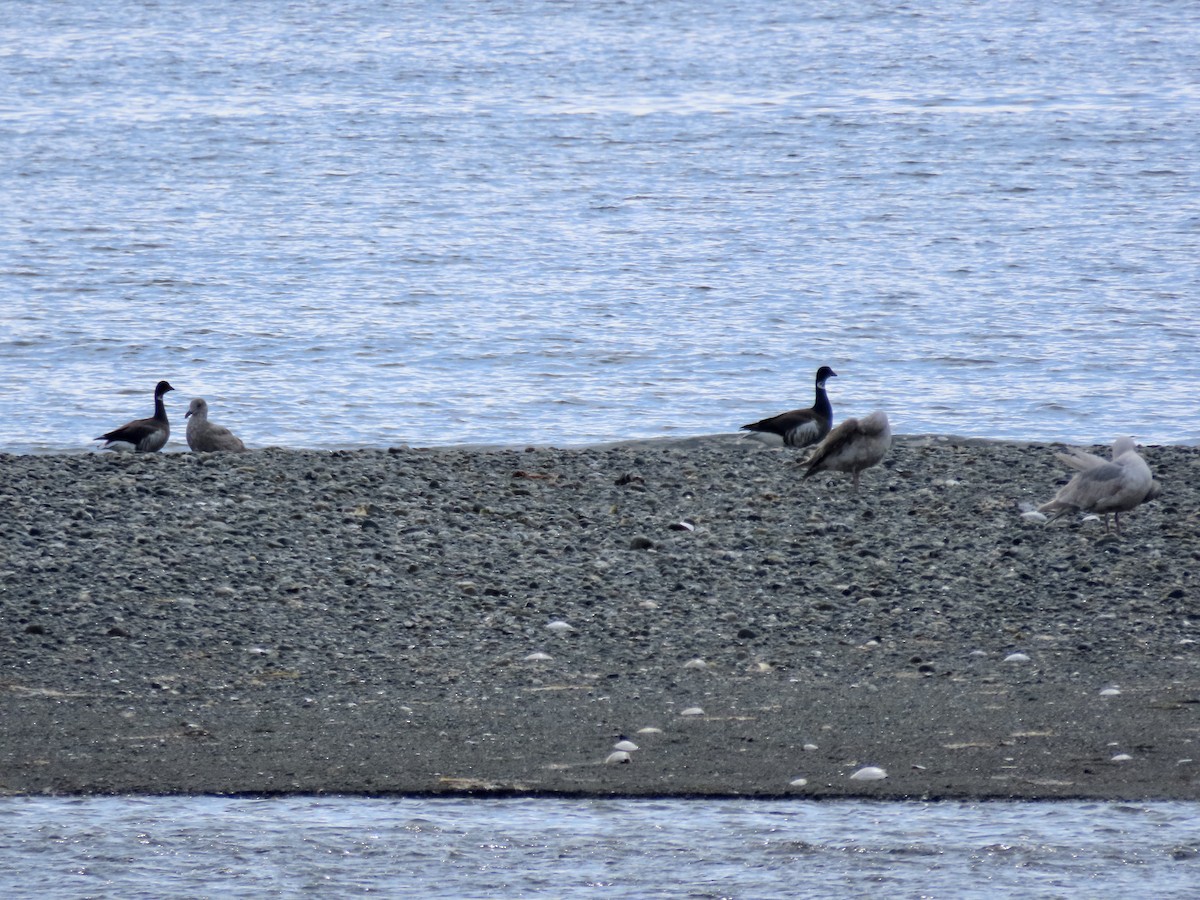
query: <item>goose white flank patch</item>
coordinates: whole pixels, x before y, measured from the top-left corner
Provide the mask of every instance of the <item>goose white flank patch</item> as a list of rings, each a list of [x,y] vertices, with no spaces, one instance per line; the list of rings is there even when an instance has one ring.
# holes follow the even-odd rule
[[[776,435],[788,446],[800,448],[816,443],[829,433],[832,422],[832,408],[826,392],[826,380],[831,377],[836,377],[836,373],[828,366],[822,366],[815,375],[815,401],[811,408],[793,410],[749,424],[741,426],[741,430]]]
[[[166,393],[175,389],[164,379],[157,384],[154,394],[154,413],[152,417],[132,421],[95,439],[105,441],[104,449],[109,449],[150,453],[159,451],[167,442],[170,434],[170,428],[163,398]]]
[[[188,420],[186,437],[189,448],[195,452],[242,452],[246,449],[242,441],[227,428],[208,421],[208,404],[204,398],[193,398],[190,403],[188,411],[185,416]]]
[[[1132,438],[1121,436],[1113,443],[1111,460],[1105,460],[1092,454],[1079,450],[1056,454],[1057,459],[1080,471],[1058,493],[1053,499],[1039,507],[1040,512],[1050,514],[1051,521],[1068,512],[1082,512],[1099,514],[1104,517],[1106,533],[1109,529],[1108,515],[1114,515],[1116,534],[1120,534],[1120,513],[1128,511],[1157,495],[1158,487],[1148,466],[1137,450]]]
[[[847,472],[852,475],[854,489],[858,491],[861,471],[880,463],[890,448],[892,436],[888,416],[881,410],[877,410],[862,419],[849,418],[833,429],[817,447],[805,463],[804,479],[823,471]]]

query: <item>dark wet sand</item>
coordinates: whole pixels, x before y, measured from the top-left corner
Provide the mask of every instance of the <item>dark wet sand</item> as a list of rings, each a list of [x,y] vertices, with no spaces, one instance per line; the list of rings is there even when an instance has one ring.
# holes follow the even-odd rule
[[[518,793],[849,797],[1195,799],[1200,790],[1200,680],[1197,594],[1200,448],[1143,447],[1164,494],[1125,517],[1122,538],[1105,537],[1103,524],[1068,517],[1046,526],[1022,520],[1022,507],[1049,499],[1068,474],[1047,445],[904,437],[854,496],[844,475],[799,481],[798,454],[725,437],[576,450],[257,451],[241,455],[0,457],[0,592],[5,624],[0,646],[0,793]],[[629,764],[603,762],[622,732],[640,745]],[[887,770],[883,781],[851,780],[867,764]],[[545,627],[557,620],[573,627],[561,635]]]

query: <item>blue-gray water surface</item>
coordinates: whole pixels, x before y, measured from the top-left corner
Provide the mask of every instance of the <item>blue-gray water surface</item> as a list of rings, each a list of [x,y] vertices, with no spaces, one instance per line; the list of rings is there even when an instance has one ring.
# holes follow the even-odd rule
[[[1200,828],[1194,803],[942,803],[554,800],[368,799],[338,798],[242,799],[202,798],[10,798],[0,801],[0,891],[5,897],[112,897],[345,896],[367,894],[426,898],[545,897],[735,898],[920,897],[986,898],[1115,897],[1193,898],[1200,879]]]
[[[78,452],[100,433],[150,412],[153,384],[167,377],[177,450],[188,398],[206,396],[213,420],[230,426],[250,444],[319,448],[416,444],[577,444],[634,437],[714,433],[811,401],[814,369],[828,363],[836,418],[886,408],[896,431],[1103,443],[1124,432],[1146,442],[1200,442],[1199,322],[1200,6],[1188,0],[1129,2],[703,2],[699,0],[521,4],[488,0],[284,2],[1,0],[0,30],[0,452]]]

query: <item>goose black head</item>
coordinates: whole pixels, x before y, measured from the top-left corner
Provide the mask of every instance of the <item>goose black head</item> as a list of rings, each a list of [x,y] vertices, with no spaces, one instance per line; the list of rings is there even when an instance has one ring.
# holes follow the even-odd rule
[[[823,366],[816,372],[816,383],[822,386],[829,377],[836,377],[837,373],[833,371],[831,367],[827,366]]]
[[[155,397],[160,398],[167,392],[175,390],[166,380],[162,380],[157,385],[155,391]]]

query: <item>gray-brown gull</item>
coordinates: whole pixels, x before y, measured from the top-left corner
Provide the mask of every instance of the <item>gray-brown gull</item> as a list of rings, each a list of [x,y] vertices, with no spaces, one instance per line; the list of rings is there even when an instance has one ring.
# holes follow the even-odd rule
[[[196,452],[242,452],[246,449],[242,441],[233,434],[229,429],[208,420],[208,403],[202,398],[194,398],[190,403],[186,417],[188,421],[186,435],[189,448]]]
[[[882,410],[877,410],[860,419],[849,418],[834,428],[816,448],[805,464],[804,479],[823,471],[848,472],[852,474],[854,490],[858,490],[862,471],[881,462],[891,446],[891,432],[888,417]]]
[[[159,451],[166,443],[171,433],[163,398],[166,393],[175,389],[164,379],[157,384],[154,395],[154,416],[147,418],[135,420],[94,439],[106,441],[103,449],[109,449],[150,453]]]
[[[1109,513],[1114,515],[1116,534],[1120,534],[1119,512],[1130,510],[1157,495],[1159,487],[1144,459],[1137,453],[1135,444],[1131,438],[1122,436],[1114,441],[1111,461],[1086,452],[1075,449],[1055,455],[1059,460],[1080,471],[1058,493],[1055,498],[1038,508],[1041,513],[1051,513],[1051,521],[1070,511],[1096,513],[1104,516],[1106,532],[1109,528]]]
[[[811,408],[794,410],[742,426],[740,430],[777,435],[782,439],[785,445],[799,448],[813,444],[822,439],[829,433],[832,421],[832,408],[826,392],[826,380],[837,375],[829,366],[822,366],[815,375],[815,401]]]

